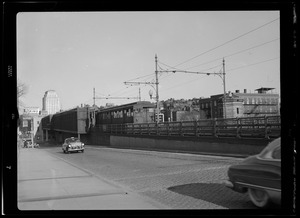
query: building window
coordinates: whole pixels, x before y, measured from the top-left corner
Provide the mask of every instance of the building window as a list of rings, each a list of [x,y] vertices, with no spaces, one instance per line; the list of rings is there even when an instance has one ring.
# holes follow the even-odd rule
[[[214,106],[217,106],[217,101],[214,101]]]
[[[236,108],[237,114],[239,114],[239,108]]]
[[[28,122],[29,124],[28,120],[23,120],[23,127],[28,127]]]

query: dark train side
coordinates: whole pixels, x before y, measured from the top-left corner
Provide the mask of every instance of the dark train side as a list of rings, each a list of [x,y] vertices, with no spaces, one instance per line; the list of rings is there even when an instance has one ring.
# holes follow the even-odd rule
[[[43,134],[43,141],[55,141],[59,142],[63,141],[67,137],[86,137],[92,127],[96,126],[100,126],[110,124],[140,123],[150,123],[155,122],[155,104],[147,101],[138,101],[140,102],[135,102],[118,106],[103,109],[99,109],[94,107],[87,106],[83,107],[79,107],[44,117],[41,121],[41,127]]]
[[[111,124],[137,123],[145,123],[154,122],[155,118],[155,105],[152,103],[145,101],[139,101],[141,102],[136,102],[128,104],[112,107],[104,109],[101,110],[96,113],[96,125]]]

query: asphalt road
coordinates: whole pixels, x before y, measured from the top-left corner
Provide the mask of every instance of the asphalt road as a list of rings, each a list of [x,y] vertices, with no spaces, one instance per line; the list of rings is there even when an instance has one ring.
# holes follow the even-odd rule
[[[149,151],[144,151],[124,149],[117,149],[105,147],[87,145],[84,153],[76,153],[64,154],[60,145],[55,146],[42,147],[39,149],[45,149],[53,155],[79,168],[90,172],[124,187],[138,194],[152,199],[162,204],[171,209],[243,209],[257,209],[251,202],[247,194],[243,194],[235,192],[225,187],[221,182],[227,179],[227,170],[230,165],[240,162],[241,158],[222,157],[190,154]]]

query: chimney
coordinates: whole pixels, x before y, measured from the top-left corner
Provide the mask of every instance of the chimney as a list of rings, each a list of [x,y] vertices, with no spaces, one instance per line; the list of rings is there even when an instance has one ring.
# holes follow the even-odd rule
[[[244,89],[244,93],[247,93],[247,89]]]
[[[235,90],[236,93],[239,93],[239,90]]]

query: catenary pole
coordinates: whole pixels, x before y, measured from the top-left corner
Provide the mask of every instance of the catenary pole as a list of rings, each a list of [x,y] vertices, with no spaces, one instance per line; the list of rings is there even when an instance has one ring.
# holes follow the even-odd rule
[[[95,106],[95,88],[93,88],[93,106]]]
[[[156,76],[158,72],[166,72],[164,73],[173,72],[173,73],[180,72],[184,73],[201,74],[205,74],[209,76],[210,75],[217,75],[222,79],[223,85],[223,96],[224,100],[223,105],[223,115],[225,119],[227,117],[226,112],[226,87],[225,80],[226,82],[225,75],[225,61],[223,57],[222,69],[223,70],[218,73],[217,73],[199,72],[188,71],[180,70],[167,70],[157,71],[156,69]],[[157,79],[157,83],[158,85],[158,81]],[[157,59],[156,60],[157,62]]]
[[[225,79],[225,61],[223,57],[223,81],[224,95],[224,117],[226,120],[227,115],[226,117],[226,94]]]
[[[159,121],[159,112],[160,114],[159,107],[159,98],[158,83],[159,85],[158,81],[158,77],[157,62],[157,55],[155,55],[155,72],[156,80],[155,85],[156,83],[156,100],[157,104],[156,113],[157,111],[156,119],[156,123],[160,122]]]

